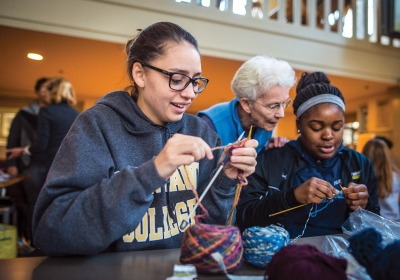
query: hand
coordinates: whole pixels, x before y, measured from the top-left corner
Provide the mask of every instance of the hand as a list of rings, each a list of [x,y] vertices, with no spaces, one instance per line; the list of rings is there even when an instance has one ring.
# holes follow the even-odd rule
[[[294,192],[295,197],[298,202],[304,204],[315,203],[319,204],[325,199],[333,199],[333,195],[339,192],[328,182],[318,178],[313,177],[308,180],[295,189]]]
[[[206,157],[211,160],[214,157],[210,148],[208,144],[203,140],[199,137],[191,136],[180,134],[174,134],[174,136],[169,139],[164,147],[154,160],[156,168],[160,176],[167,179],[174,173],[179,166],[184,165],[189,165],[194,162],[202,159]]]
[[[281,137],[281,136],[279,137],[271,137],[268,143],[266,149],[273,148],[283,147],[289,140],[285,137]]]
[[[356,210],[359,207],[365,209],[367,205],[369,196],[367,187],[363,184],[357,184],[353,182],[350,182],[347,187],[348,188],[343,188],[343,194],[345,198],[346,203],[352,211]]]
[[[255,149],[256,149],[258,145],[258,140],[252,139],[245,142],[243,147],[234,149],[232,151],[228,162],[224,166],[224,172],[228,177],[232,179],[236,179],[238,175],[238,172],[242,172],[243,176],[247,177],[253,173],[254,173],[257,162],[256,163],[256,158],[257,154]],[[227,146],[221,158],[225,158],[226,154],[228,153],[231,146]]]
[[[16,177],[18,174],[18,170],[16,166],[9,166],[8,168],[7,166],[6,173],[12,177]]]
[[[6,149],[6,153],[8,154],[7,160],[11,160],[22,156],[23,152],[24,154],[25,147],[14,147],[16,148],[12,148]]]

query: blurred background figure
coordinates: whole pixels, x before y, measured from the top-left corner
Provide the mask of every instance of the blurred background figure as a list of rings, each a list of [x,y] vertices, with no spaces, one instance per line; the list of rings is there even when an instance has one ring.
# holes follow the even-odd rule
[[[28,106],[23,108],[18,112],[13,120],[11,125],[7,142],[7,149],[24,146],[29,146],[36,140],[37,134],[37,121],[40,108],[49,104],[49,94],[45,85],[45,84],[50,78],[44,77],[36,81],[34,88],[37,98],[31,102]],[[26,196],[22,183],[20,183],[7,188],[8,194],[17,208],[18,216],[18,234],[20,239],[23,240],[27,237],[27,220],[28,214]],[[6,171],[12,178],[25,173],[26,168],[31,164],[31,157],[28,155],[24,155],[17,158],[7,159],[6,164]]]
[[[220,103],[198,113],[198,116],[205,120],[207,124],[217,132],[221,138],[223,145],[235,142],[238,137],[246,130],[245,137],[248,135],[251,125],[253,125],[252,138],[257,140],[259,144],[257,150],[259,153],[269,142],[271,147],[279,147],[285,144],[288,140],[284,137],[271,138],[273,131],[280,119],[284,117],[284,111],[290,104],[292,100],[289,97],[289,91],[296,81],[295,72],[287,62],[266,56],[256,56],[243,63],[235,74],[231,84],[232,89],[237,97],[228,102]]]
[[[373,165],[377,177],[378,193],[380,209],[380,213],[382,217],[395,221],[400,221],[399,204],[400,185],[399,176],[399,168],[394,163],[391,156],[389,148],[384,139],[377,137],[370,140],[364,146],[362,153],[367,156]]]
[[[71,83],[63,78],[57,77],[48,80],[45,85],[50,97],[50,104],[42,108],[39,113],[37,123],[37,138],[31,145],[7,149],[9,159],[21,158],[25,154],[31,155],[31,163],[25,172],[28,177],[24,182],[28,211],[28,237],[32,242],[31,227],[33,211],[37,198],[44,183],[49,169],[61,143],[79,113],[77,110],[72,107],[76,102],[75,92]]]

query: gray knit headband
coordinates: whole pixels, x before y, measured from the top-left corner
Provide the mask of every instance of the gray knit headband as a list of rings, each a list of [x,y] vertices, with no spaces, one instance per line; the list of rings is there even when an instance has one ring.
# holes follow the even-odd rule
[[[310,108],[318,104],[325,103],[332,103],[338,105],[345,113],[345,105],[341,98],[337,96],[330,94],[320,94],[322,95],[315,96],[311,98],[299,106],[299,107],[296,114],[298,118],[306,111]]]

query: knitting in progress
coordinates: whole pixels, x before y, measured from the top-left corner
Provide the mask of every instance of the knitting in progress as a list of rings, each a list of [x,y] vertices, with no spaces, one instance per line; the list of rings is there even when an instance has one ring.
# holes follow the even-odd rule
[[[188,227],[183,235],[180,260],[181,264],[194,264],[198,272],[209,273],[231,273],[239,269],[242,260],[243,252],[242,239],[241,234],[238,228],[233,226],[211,225],[200,223],[199,219],[208,215],[208,212],[202,204],[198,196],[196,189],[191,187],[197,201],[197,205],[201,207],[203,214],[194,216],[196,223]],[[229,153],[221,162],[221,167],[229,160],[230,154],[234,148],[242,147],[247,139],[245,139],[234,145],[229,148]],[[219,253],[222,257],[225,268],[222,268],[218,262],[211,256],[215,253]],[[246,179],[239,171],[238,178],[240,187],[248,183]],[[236,194],[235,199],[233,204],[231,214],[233,212],[239,197]]]

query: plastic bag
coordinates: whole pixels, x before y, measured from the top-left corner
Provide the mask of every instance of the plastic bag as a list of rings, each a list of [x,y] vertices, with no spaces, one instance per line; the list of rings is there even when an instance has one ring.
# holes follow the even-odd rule
[[[400,238],[400,223],[395,222],[382,217],[369,211],[365,210],[361,208],[359,208],[352,213],[351,213],[347,221],[342,225],[342,229],[343,233],[348,235],[352,235],[364,229],[373,227],[376,230],[382,235],[382,244],[384,247],[389,244]]]
[[[385,246],[394,241],[400,239],[400,223],[394,222],[364,209],[359,208],[352,213],[342,226],[343,236],[325,236],[321,246],[323,252],[332,256],[347,259],[348,265],[346,272],[348,279],[355,280],[368,280],[372,279],[364,267],[360,265],[357,261],[348,251],[349,243],[347,239],[350,236],[362,230],[373,227],[376,230],[382,235],[382,245]]]
[[[327,254],[338,258],[342,258],[347,260],[347,266],[346,271],[347,279],[352,280],[372,280],[365,268],[359,264],[355,258],[349,253],[347,249],[349,246],[349,241],[345,237],[339,236],[325,236],[321,245],[322,251]]]

